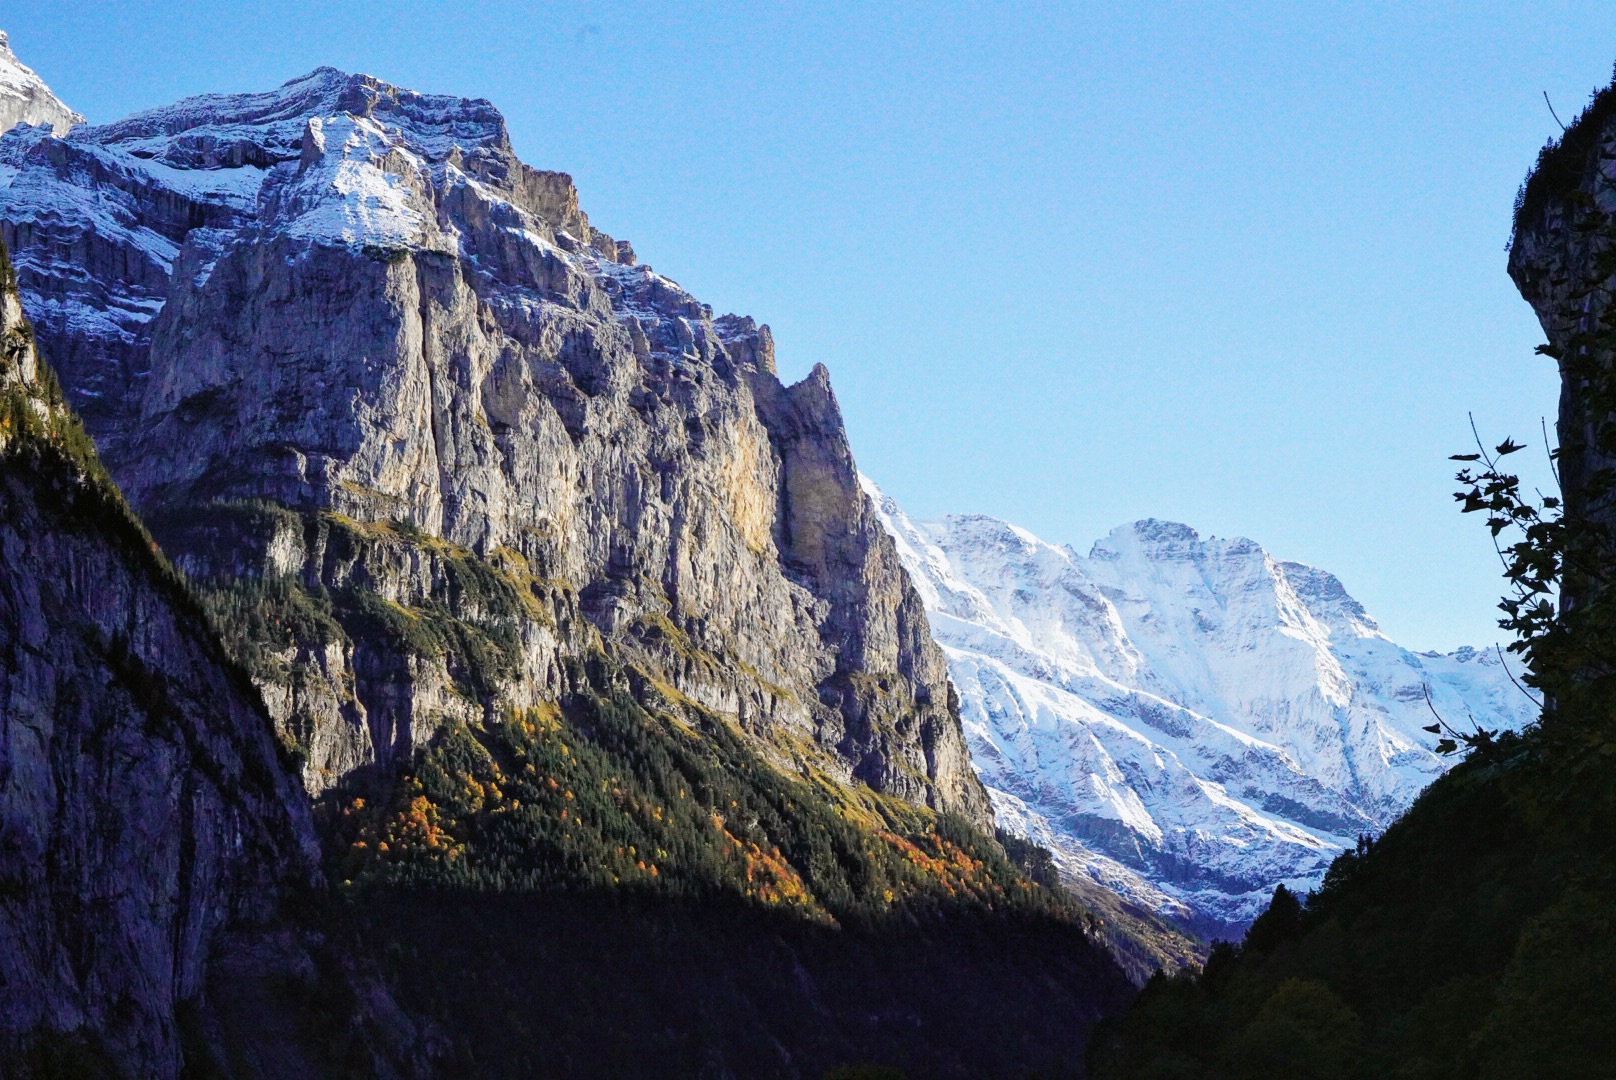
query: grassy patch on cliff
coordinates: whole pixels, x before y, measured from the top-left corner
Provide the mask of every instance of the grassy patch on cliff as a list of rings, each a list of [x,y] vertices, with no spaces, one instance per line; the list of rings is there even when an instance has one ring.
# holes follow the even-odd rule
[[[346,650],[357,642],[375,651],[442,664],[456,691],[469,701],[490,702],[498,698],[500,685],[515,676],[520,650],[518,632],[522,622],[552,623],[559,584],[535,578],[515,553],[501,551],[488,561],[465,549],[422,533],[405,522],[361,523],[335,513],[303,513],[271,502],[216,502],[198,507],[163,508],[153,518],[154,527],[176,550],[213,552],[212,561],[199,561],[192,584],[234,656],[265,684],[295,685],[306,675],[307,653],[334,644]],[[264,552],[276,537],[346,569],[344,586],[328,589],[303,571],[280,572]],[[381,581],[393,572],[405,577],[418,560],[431,586],[427,595],[400,603],[384,597]]]

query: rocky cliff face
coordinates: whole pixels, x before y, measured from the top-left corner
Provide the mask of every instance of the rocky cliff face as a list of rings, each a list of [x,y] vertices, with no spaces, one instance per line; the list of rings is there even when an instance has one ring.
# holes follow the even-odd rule
[[[871,485],[870,489],[924,597],[959,690],[968,739],[1004,827],[1050,846],[1069,873],[1091,878],[1151,909],[1228,936],[1261,910],[1278,882],[1300,890],[1316,888],[1330,862],[1364,833],[1380,834],[1446,766],[1423,727],[1432,722],[1425,694],[1443,715],[1514,731],[1536,718],[1537,706],[1515,686],[1493,652],[1468,648],[1449,655],[1411,652],[1390,641],[1332,574],[1275,558],[1251,540],[1204,538],[1182,524],[1149,520],[1117,528],[1084,556],[993,518],[968,514],[915,523]]]
[[[84,432],[64,409],[34,350],[3,252],[0,248],[0,597],[0,1071],[29,1076],[31,1068],[89,1075],[108,1060],[134,1076],[173,1077],[181,1070],[182,1017],[197,1019],[192,1035],[205,1045],[209,979],[257,951],[262,975],[309,962],[295,941],[278,948],[262,935],[286,899],[317,880],[317,853],[305,795],[280,757],[269,718],[246,676],[226,658],[197,606],[158,556],[95,460]]]
[[[41,125],[49,128],[57,134],[64,134],[74,126],[84,123],[84,117],[73,111],[56,98],[39,76],[20,62],[10,48],[8,35],[0,30],[0,133],[20,124]]]
[[[1542,350],[1556,359],[1562,379],[1557,432],[1560,449],[1558,471],[1568,516],[1610,528],[1616,525],[1616,496],[1607,477],[1616,460],[1616,431],[1611,422],[1610,373],[1616,365],[1616,339],[1612,333],[1612,279],[1616,272],[1612,251],[1612,214],[1616,214],[1616,89],[1603,89],[1559,141],[1547,144],[1521,191],[1516,209],[1508,266],[1510,276],[1539,319],[1548,341]],[[1568,568],[1563,597],[1572,602],[1591,587],[1574,566]]]
[[[277,722],[307,754],[306,782],[317,791],[359,768],[401,760],[443,725],[552,701],[567,691],[567,661],[603,649],[627,667],[641,694],[671,695],[734,718],[776,762],[990,823],[988,801],[970,766],[942,654],[931,641],[923,606],[858,485],[834,396],[822,367],[793,387],[778,380],[768,328],[713,312],[588,222],[568,176],[530,169],[512,154],[502,119],[489,103],[419,94],[325,68],[265,94],[201,97],[59,138],[40,128],[17,128],[0,141],[0,235],[13,246],[25,305],[114,474],[183,570],[212,590],[220,612],[242,611],[244,590],[282,602],[271,648],[245,647]]]

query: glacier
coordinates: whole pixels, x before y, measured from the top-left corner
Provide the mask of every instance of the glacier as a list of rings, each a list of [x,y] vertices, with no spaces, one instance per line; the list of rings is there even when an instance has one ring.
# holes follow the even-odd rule
[[[1149,519],[1116,528],[1084,556],[993,517],[966,514],[916,522],[866,477],[863,486],[896,542],[947,656],[975,766],[990,792],[1000,827],[1050,847],[1063,874],[1087,878],[1208,938],[1238,936],[1281,882],[1296,890],[1315,889],[1332,860],[1361,836],[1379,834],[1452,762],[1434,751],[1433,709],[1453,726],[1516,730],[1534,721],[1540,709],[1493,649],[1463,648],[1451,653],[1415,652],[1393,643],[1333,574],[1277,558],[1249,539],[1204,538],[1186,525]]]

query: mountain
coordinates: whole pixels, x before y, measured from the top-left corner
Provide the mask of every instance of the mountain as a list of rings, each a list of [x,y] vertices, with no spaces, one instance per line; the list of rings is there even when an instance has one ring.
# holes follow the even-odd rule
[[[1037,852],[994,841],[989,800],[971,768],[946,665],[906,571],[861,488],[826,370],[782,385],[767,326],[712,311],[589,222],[567,175],[530,169],[513,155],[502,117],[488,102],[423,94],[323,68],[263,94],[206,95],[64,136],[26,125],[0,136],[0,238],[13,247],[21,303],[110,474],[266,710],[314,824],[325,883],[291,905],[289,933],[329,942],[312,979],[286,978],[283,995],[308,1006],[285,1022],[293,1035],[323,1038],[326,1065],[229,1065],[229,1075],[373,1075],[375,1059],[452,1076],[819,1076],[838,1065],[896,1063],[920,1076],[1079,1075],[1088,1030],[1133,994],[1089,911],[1040,882]],[[386,1014],[396,1001],[390,1037],[354,1019]],[[180,1049],[190,1073],[209,1059]]]
[[[0,160],[15,172],[0,194],[0,214],[29,315],[112,473],[180,567],[201,584],[269,583],[332,598],[337,618],[257,668],[278,723],[300,742],[310,789],[322,790],[357,768],[405,757],[447,723],[537,706],[567,689],[567,661],[604,647],[672,696],[732,715],[772,755],[988,825],[988,803],[968,763],[941,656],[890,542],[864,501],[825,369],[788,388],[776,377],[768,328],[710,310],[588,222],[567,175],[530,169],[512,154],[503,120],[489,103],[419,94],[325,68],[265,94],[203,96],[58,138],[41,128],[18,128],[0,140]],[[354,629],[398,615],[394,648]],[[411,631],[439,614],[474,624],[475,646],[449,626]]]
[[[992,796],[1001,826],[1051,847],[1069,876],[1087,876],[1142,906],[1214,935],[1236,933],[1265,906],[1276,883],[1304,891],[1316,887],[1332,860],[1364,834],[1380,834],[1446,766],[1428,733],[1433,708],[1456,725],[1515,730],[1534,719],[1537,707],[1511,680],[1496,652],[1466,648],[1447,655],[1411,652],[1392,643],[1337,579],[1322,570],[1276,559],[1250,540],[1203,538],[1185,525],[1147,519],[1116,529],[1083,556],[994,518],[972,515],[916,523],[866,479],[865,484],[921,593],[956,684],[974,761]]]
[[[1215,948],[1202,974],[1156,979],[1128,1014],[1096,1037],[1090,1069],[1099,1080],[1180,1077],[1426,1077],[1435,1080],[1592,1080],[1610,1075],[1616,1044],[1610,1019],[1616,1012],[1616,794],[1616,615],[1609,583],[1616,577],[1616,534],[1610,530],[1616,447],[1616,312],[1609,288],[1616,250],[1616,187],[1607,164],[1616,134],[1616,85],[1601,90],[1560,139],[1545,146],[1518,197],[1508,267],[1512,278],[1537,315],[1562,378],[1556,461],[1562,490],[1546,502],[1523,503],[1505,453],[1489,451],[1460,466],[1465,508],[1482,514],[1477,526],[1497,526],[1512,573],[1508,607],[1533,684],[1549,701],[1539,724],[1520,734],[1470,740],[1464,762],[1436,780],[1383,836],[1337,858],[1318,891],[1303,901],[1281,889],[1238,947]]]
[[[7,34],[0,30],[0,133],[20,124],[49,126],[57,135],[66,133],[71,127],[85,123],[84,117],[70,109],[55,97],[43,81],[29,68],[21,63],[11,50]]]

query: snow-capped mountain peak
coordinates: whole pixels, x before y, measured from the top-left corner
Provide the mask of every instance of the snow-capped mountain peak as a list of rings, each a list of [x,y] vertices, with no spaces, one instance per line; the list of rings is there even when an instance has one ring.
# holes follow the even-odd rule
[[[46,125],[57,135],[66,134],[72,127],[85,122],[83,117],[63,104],[36,73],[20,61],[11,49],[7,33],[0,29],[0,134],[19,124]]]
[[[477,267],[508,266],[512,286],[574,277],[596,279],[630,311],[644,312],[682,289],[636,262],[631,247],[591,227],[569,175],[528,167],[513,154],[504,117],[488,100],[418,93],[369,76],[323,67],[264,92],[198,95],[105,124],[76,126],[61,139],[42,126],[16,126],[0,136],[0,217],[18,230],[12,253],[29,317],[44,339],[60,342],[52,354],[78,410],[89,417],[104,441],[120,439],[149,393],[158,409],[196,388],[148,379],[146,358],[159,316],[172,300],[204,287],[222,258],[246,245],[299,261],[334,247],[381,260],[424,250]],[[117,271],[85,277],[84,258]]]
[[[976,514],[915,522],[866,478],[864,487],[894,537],[948,656],[976,766],[993,794],[1002,825],[1050,845],[1070,872],[1084,873],[1154,908],[1217,931],[1232,932],[1259,910],[1277,882],[1310,889],[1339,850],[1388,825],[1447,764],[1433,749],[1426,693],[1445,716],[1473,715],[1488,727],[1519,728],[1536,715],[1491,650],[1464,649],[1448,655],[1413,653],[1391,642],[1335,576],[1317,568],[1276,558],[1251,539],[1204,537],[1187,525],[1150,518],[1118,527],[1082,556],[1008,523]]]

